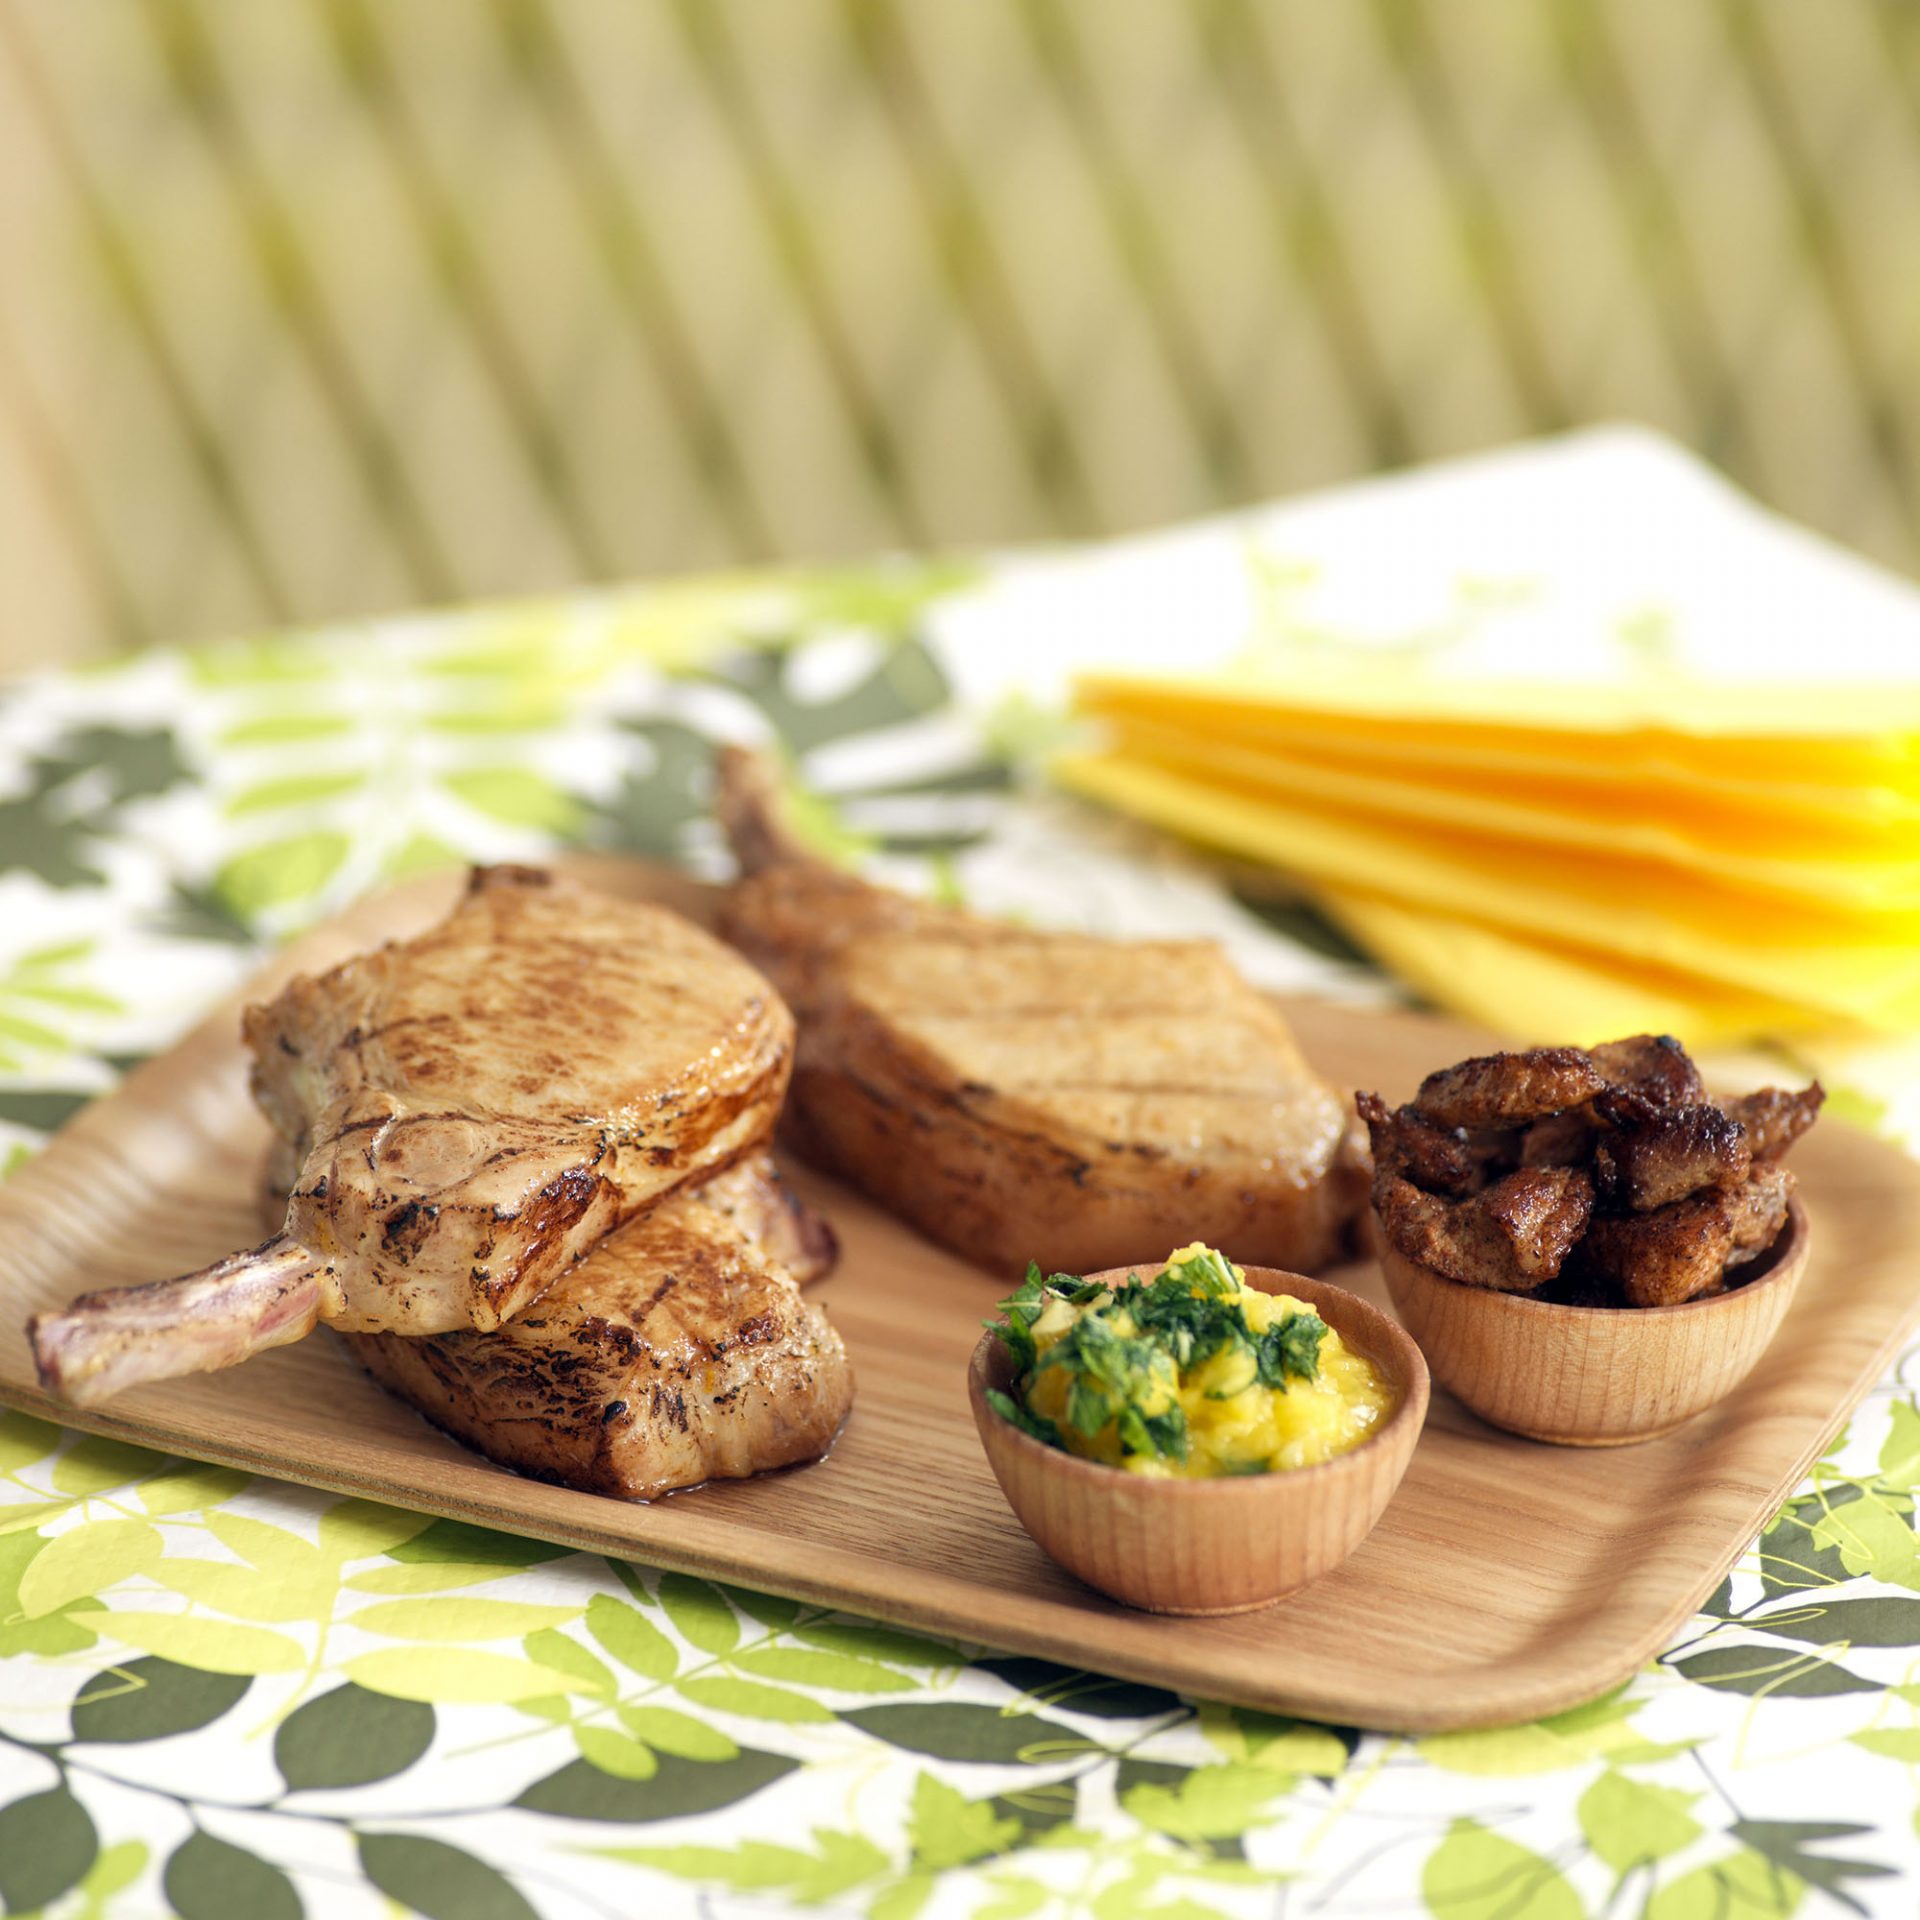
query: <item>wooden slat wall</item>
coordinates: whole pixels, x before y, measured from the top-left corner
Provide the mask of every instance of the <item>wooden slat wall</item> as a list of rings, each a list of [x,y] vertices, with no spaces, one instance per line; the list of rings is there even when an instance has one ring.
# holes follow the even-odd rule
[[[1778,506],[1906,568],[1920,566],[1920,11],[1903,0],[1351,0],[510,0],[0,1],[0,663],[437,601],[768,558],[1115,531],[1576,422],[1631,415],[1674,431]]]

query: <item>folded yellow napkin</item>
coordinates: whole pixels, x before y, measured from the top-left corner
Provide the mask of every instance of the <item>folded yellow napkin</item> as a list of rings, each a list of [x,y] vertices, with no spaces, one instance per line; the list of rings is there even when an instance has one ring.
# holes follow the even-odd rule
[[[1690,795],[1640,782],[1570,781],[1545,762],[1536,775],[1422,768],[1400,757],[1348,759],[1331,733],[1307,746],[1277,748],[1225,724],[1201,734],[1162,714],[1146,719],[1124,711],[1111,714],[1105,731],[1110,752],[1121,759],[1280,804],[1351,814],[1387,823],[1403,818],[1469,838],[1580,852],[1692,874],[1788,904],[1869,914],[1920,910],[1920,831],[1888,824],[1842,830],[1787,803],[1795,790],[1738,792],[1704,781]]]
[[[1920,923],[1910,858],[1787,861],[1773,857],[1762,834],[1746,854],[1703,845],[1656,817],[1616,832],[1602,813],[1530,812],[1511,792],[1498,799],[1402,777],[1380,782],[1299,762],[1284,770],[1203,735],[1168,739],[1165,727],[1148,740],[1136,730],[1102,751],[1068,753],[1055,762],[1056,775],[1068,788],[1302,880],[1375,952],[1434,998],[1518,1032],[1559,1033],[1583,1024],[1601,989],[1631,986],[1636,1003],[1672,1005],[1670,1025],[1697,1039],[1829,1024],[1899,1031],[1920,1026]],[[1522,970],[1517,948],[1528,952],[1526,1005],[1492,981],[1464,984],[1463,954],[1479,969]]]
[[[1633,430],[1603,430],[1386,478],[1143,541],[1102,571],[1034,568],[1015,609],[1027,654],[1059,661],[1085,735],[1058,763],[1059,779],[1080,793],[1272,870],[1424,995],[1517,1032],[1552,1039],[1654,1025],[1706,1042],[1760,1037],[1920,1033],[1920,597],[1911,586],[1768,514],[1679,450]]]

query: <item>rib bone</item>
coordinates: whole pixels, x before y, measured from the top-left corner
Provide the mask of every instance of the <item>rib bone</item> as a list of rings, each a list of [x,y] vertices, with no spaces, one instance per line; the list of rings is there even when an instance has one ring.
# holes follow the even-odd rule
[[[323,1316],[334,1290],[330,1271],[313,1253],[281,1235],[251,1251],[228,1255],[196,1273],[136,1287],[99,1291],[78,1297],[65,1311],[34,1316],[28,1330],[40,1379],[48,1389],[76,1406],[89,1406],[138,1384],[191,1372],[214,1371],[306,1336]]]

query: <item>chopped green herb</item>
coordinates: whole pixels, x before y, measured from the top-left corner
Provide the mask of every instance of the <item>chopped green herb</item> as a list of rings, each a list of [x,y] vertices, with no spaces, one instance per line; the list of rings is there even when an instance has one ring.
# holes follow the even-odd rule
[[[1057,1447],[1063,1445],[1060,1431],[1054,1422],[1036,1414],[999,1389],[987,1389],[986,1399],[997,1414],[1021,1431],[1046,1444]]]
[[[1254,1343],[1260,1385],[1284,1390],[1288,1377],[1311,1381],[1318,1373],[1320,1346],[1329,1329],[1317,1314],[1290,1314],[1260,1334]]]
[[[1015,1393],[989,1395],[997,1411],[1023,1430],[1054,1445],[1064,1445],[1060,1425],[1032,1413],[1023,1403],[1037,1373],[1058,1368],[1069,1371],[1064,1424],[1089,1440],[1112,1424],[1122,1453],[1181,1462],[1190,1450],[1186,1416],[1176,1398],[1183,1372],[1230,1350],[1244,1351],[1252,1362],[1250,1378],[1266,1388],[1284,1390],[1290,1380],[1315,1379],[1327,1325],[1314,1313],[1293,1313],[1257,1334],[1249,1324],[1233,1269],[1223,1257],[1209,1249],[1172,1264],[1144,1282],[1134,1273],[1098,1305],[1085,1308],[1042,1356],[1033,1330],[1054,1298],[1077,1306],[1106,1291],[1101,1283],[1068,1274],[1045,1275],[1031,1262],[1020,1288],[1000,1303],[1000,1318],[985,1323],[999,1334],[1016,1369]]]
[[[1185,1460],[1188,1450],[1187,1424],[1184,1411],[1177,1403],[1161,1413],[1149,1416],[1132,1406],[1124,1407],[1117,1417],[1117,1430],[1124,1450],[1129,1454]]]
[[[1154,1285],[1175,1278],[1193,1293],[1218,1298],[1232,1299],[1240,1290],[1230,1264],[1219,1254],[1209,1249],[1165,1270]]]
[[[1066,1411],[1068,1424],[1081,1434],[1090,1438],[1099,1433],[1113,1415],[1113,1399],[1105,1390],[1082,1377],[1075,1377],[1070,1384]]]
[[[1247,1338],[1243,1311],[1236,1302],[1156,1283],[1146,1286],[1130,1286],[1118,1296],[1116,1304],[1123,1306],[1142,1333],[1162,1338],[1182,1369],[1202,1363],[1236,1341]]]

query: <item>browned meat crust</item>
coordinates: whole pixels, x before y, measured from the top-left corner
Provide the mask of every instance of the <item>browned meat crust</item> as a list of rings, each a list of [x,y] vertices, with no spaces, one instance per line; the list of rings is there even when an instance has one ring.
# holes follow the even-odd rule
[[[1514,1264],[1525,1277],[1537,1283],[1555,1276],[1586,1227],[1592,1211],[1593,1193],[1590,1178],[1581,1170],[1569,1168],[1516,1169],[1475,1197],[1475,1204],[1511,1243]]]
[[[1581,1107],[1536,1121],[1520,1134],[1518,1158],[1521,1166],[1572,1166],[1584,1164],[1590,1156],[1596,1127],[1589,1107]]]
[[[696,1188],[701,1199],[786,1268],[803,1287],[830,1273],[839,1256],[838,1236],[828,1220],[801,1201],[779,1171],[771,1154],[762,1150]],[[271,1232],[284,1217],[292,1166],[290,1148],[276,1136],[270,1146],[263,1166],[259,1198],[262,1229]]]
[[[1119,941],[1003,926],[905,899],[824,865],[786,832],[767,767],[752,755],[722,753],[718,810],[745,870],[723,904],[721,930],[770,975],[798,1013],[800,1038],[786,1126],[797,1149],[979,1265],[1006,1273],[1034,1258],[1049,1268],[1080,1272],[1162,1256],[1169,1221],[1252,1262],[1312,1271],[1339,1253],[1365,1193],[1364,1155],[1340,1098],[1307,1066],[1280,1014],[1210,944]]]
[[[641,1500],[709,1479],[741,1477],[820,1456],[849,1412],[854,1382],[843,1345],[821,1310],[803,1299],[793,1274],[754,1234],[755,1222],[819,1260],[819,1230],[761,1161],[668,1199],[606,1239],[519,1318],[492,1333],[454,1333],[418,1339],[349,1333],[347,1340],[368,1370],[441,1427],[501,1464],[584,1491]]]
[[[290,1184],[283,1231],[262,1247],[177,1279],[90,1297],[82,1307],[37,1316],[28,1328],[42,1382],[74,1403],[91,1403],[139,1382],[232,1365],[325,1321],[344,1327],[415,1335],[470,1326],[487,1330],[521,1310],[600,1237],[677,1187],[715,1174],[769,1138],[791,1071],[793,1020],[774,990],[736,954],[666,909],[614,900],[528,868],[477,870],[457,908],[435,928],[289,986],[244,1017],[255,1095],[287,1147],[278,1174]]]
[[[1355,1101],[1359,1115],[1368,1128],[1376,1171],[1400,1175],[1427,1192],[1459,1197],[1476,1190],[1486,1181],[1484,1167],[1460,1130],[1437,1127],[1408,1106],[1390,1111],[1377,1094],[1362,1092]]]
[[[256,1098],[303,1163],[291,1194],[286,1231],[301,1246],[326,1249],[342,1298],[328,1318],[345,1327],[413,1334],[497,1325],[523,1308],[594,1241],[667,1192],[723,1168],[770,1136],[791,1068],[792,1019],[767,981],[698,927],[661,907],[615,900],[533,869],[481,869],[450,918],[412,940],[354,958],[319,978],[300,978],[245,1018]]]
[[[1667,1035],[1644,1034],[1590,1048],[1590,1057],[1610,1087],[1638,1094],[1659,1106],[1700,1104],[1706,1097],[1704,1085],[1693,1061],[1677,1039]]]
[[[1787,1219],[1790,1198],[1797,1184],[1791,1171],[1774,1163],[1764,1161],[1754,1165],[1746,1181],[1724,1197],[1729,1214],[1732,1248],[1729,1265],[1738,1266],[1763,1254],[1774,1245]]]
[[[1732,1188],[1745,1180],[1752,1156],[1743,1127],[1711,1103],[1654,1108],[1631,1097],[1602,1096],[1595,1107],[1615,1125],[1594,1147],[1596,1186],[1607,1206],[1643,1214],[1702,1190]]]
[[[1802,1090],[1765,1088],[1728,1103],[1728,1112],[1746,1128],[1754,1161],[1777,1161],[1813,1124],[1825,1100],[1824,1089],[1817,1080]]]
[[[1606,1083],[1586,1053],[1571,1047],[1550,1047],[1478,1057],[1428,1075],[1411,1104],[1420,1115],[1441,1127],[1512,1128],[1578,1107],[1603,1090]]]
[[[702,1204],[720,1214],[739,1233],[759,1247],[805,1287],[830,1272],[839,1257],[838,1235],[826,1218],[806,1205],[783,1179],[770,1154],[760,1152],[696,1189]]]
[[[1671,1036],[1642,1034],[1591,1049],[1549,1048],[1479,1057],[1429,1075],[1412,1105],[1394,1112],[1374,1093],[1355,1097],[1371,1133],[1376,1167],[1374,1199],[1382,1232],[1401,1254],[1463,1283],[1509,1291],[1540,1291],[1569,1304],[1654,1306],[1681,1303],[1726,1286],[1728,1271],[1755,1261],[1775,1246],[1788,1217],[1792,1178],[1773,1162],[1812,1122],[1824,1098],[1818,1083],[1797,1094],[1770,1088],[1723,1107],[1707,1099],[1695,1064]]]
[[[1420,1191],[1408,1181],[1389,1172],[1375,1180],[1375,1200],[1383,1229],[1399,1251],[1456,1281],[1506,1292],[1531,1292],[1555,1276],[1586,1228],[1593,1205],[1589,1177],[1577,1169],[1519,1169],[1466,1199],[1446,1200]]]
[[[1617,1283],[1631,1305],[1645,1307],[1675,1305],[1701,1296],[1721,1286],[1732,1249],[1732,1231],[1728,1207],[1717,1194],[1693,1196],[1639,1215],[1596,1218],[1587,1231],[1583,1250],[1598,1270]]]

